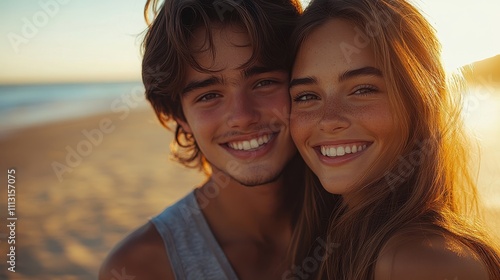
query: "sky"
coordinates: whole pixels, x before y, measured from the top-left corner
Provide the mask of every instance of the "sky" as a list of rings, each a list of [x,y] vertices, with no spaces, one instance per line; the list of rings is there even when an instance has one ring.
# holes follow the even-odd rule
[[[140,46],[142,34],[146,27],[143,17],[144,0],[0,0],[0,84],[105,81],[140,80],[140,69],[141,57]],[[500,54],[500,38],[497,34],[500,26],[500,0],[411,0],[415,5],[420,8],[436,29],[443,46],[443,60],[448,70],[479,60]]]

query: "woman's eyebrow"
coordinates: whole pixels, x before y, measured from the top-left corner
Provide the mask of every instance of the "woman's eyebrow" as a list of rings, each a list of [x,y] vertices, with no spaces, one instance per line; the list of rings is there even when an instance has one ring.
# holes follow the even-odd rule
[[[295,86],[302,85],[309,85],[317,83],[317,82],[316,78],[312,77],[306,77],[302,78],[295,78],[290,81],[289,85],[289,89]]]
[[[347,80],[358,76],[369,75],[374,76],[383,77],[382,72],[380,69],[374,67],[368,66],[369,67],[358,68],[360,69],[349,70],[339,75],[338,79],[339,83]]]

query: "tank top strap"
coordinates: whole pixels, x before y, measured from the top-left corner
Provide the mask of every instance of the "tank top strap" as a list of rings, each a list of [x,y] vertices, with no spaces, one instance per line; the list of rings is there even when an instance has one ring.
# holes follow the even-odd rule
[[[228,260],[213,234],[198,204],[194,191],[193,191],[173,205],[165,209],[162,213],[151,219],[162,238],[176,279],[212,279],[216,280],[227,279],[238,279]]]

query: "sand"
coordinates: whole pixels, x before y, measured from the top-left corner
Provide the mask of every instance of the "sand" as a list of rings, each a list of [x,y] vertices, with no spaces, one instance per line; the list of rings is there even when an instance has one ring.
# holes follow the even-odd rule
[[[187,193],[204,179],[197,171],[187,169],[169,159],[169,145],[173,135],[161,127],[150,109],[146,108],[134,111],[128,115],[112,114],[96,116],[26,129],[0,140],[0,182],[1,186],[0,203],[1,211],[0,222],[6,224],[6,184],[7,168],[16,168],[17,211],[16,232],[16,273],[9,273],[5,265],[7,233],[5,225],[0,225],[0,270],[0,278],[49,280],[66,279],[95,279],[100,265],[111,248],[131,231],[144,223],[151,217]],[[500,236],[500,203],[498,199],[500,191],[499,152],[495,147],[500,131],[485,127],[492,133],[483,144],[486,151],[480,181],[485,185],[481,190],[482,195],[487,198],[487,215],[492,231]]]
[[[6,223],[6,187],[4,183],[7,170],[13,166],[16,170],[17,209],[16,236],[16,273],[8,273],[9,279],[96,279],[98,268],[111,248],[130,231],[146,222],[148,218],[160,212],[164,208],[190,191],[203,177],[196,171],[187,169],[168,159],[171,134],[160,126],[151,110],[147,109],[134,112],[122,119],[120,114],[103,115],[27,129],[0,141],[1,159],[0,163],[1,197],[0,205],[2,209],[0,219],[2,224]],[[2,235],[1,250],[0,280],[5,277],[6,239],[5,224],[0,231]],[[81,131],[94,131],[93,144]],[[52,166],[54,162],[60,163],[60,180]],[[82,158],[74,155],[67,158],[72,149]],[[101,130],[102,140],[97,135],[96,130]]]

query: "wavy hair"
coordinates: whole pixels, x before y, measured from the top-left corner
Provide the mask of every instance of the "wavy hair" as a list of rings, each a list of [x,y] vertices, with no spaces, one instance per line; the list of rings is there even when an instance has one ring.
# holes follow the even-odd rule
[[[157,0],[148,0],[144,9],[144,15],[149,25],[143,43],[142,76],[147,98],[151,104],[161,124],[168,128],[171,122],[175,127],[175,140],[171,148],[175,159],[187,167],[197,168],[209,173],[208,165],[193,136],[185,131],[174,120],[185,120],[182,110],[181,101],[181,89],[187,67],[191,67],[201,72],[213,72],[199,65],[194,58],[194,54],[208,50],[215,56],[211,31],[214,25],[222,25],[235,24],[243,27],[249,35],[253,50],[253,54],[243,67],[247,66],[257,61],[275,69],[289,70],[293,58],[289,42],[292,32],[303,9],[297,0],[272,0],[268,1],[260,0],[167,0],[162,4]],[[199,28],[203,28],[207,35],[207,42],[199,49],[194,49],[190,43],[194,31]]]
[[[463,128],[459,96],[454,96],[447,83],[445,72],[440,61],[441,48],[433,28],[416,8],[404,0],[313,0],[306,9],[294,33],[295,54],[310,33],[328,20],[339,18],[352,22],[370,38],[369,47],[373,50],[377,63],[383,71],[392,111],[400,132],[395,145],[390,147],[390,157],[383,157],[383,169],[371,167],[380,176],[369,182],[363,180],[353,195],[359,203],[347,207],[341,196],[327,193],[320,184],[318,178],[309,170],[309,177],[306,183],[304,207],[292,240],[291,254],[293,263],[298,264],[310,257],[319,238],[324,238],[328,244],[338,244],[340,248],[329,251],[324,257],[315,276],[319,279],[373,279],[376,260],[384,244],[397,232],[416,230],[443,235],[471,249],[486,265],[491,279],[500,279],[500,259],[497,247],[483,231],[483,227],[475,217],[479,214],[477,190],[469,165],[469,143]]]

